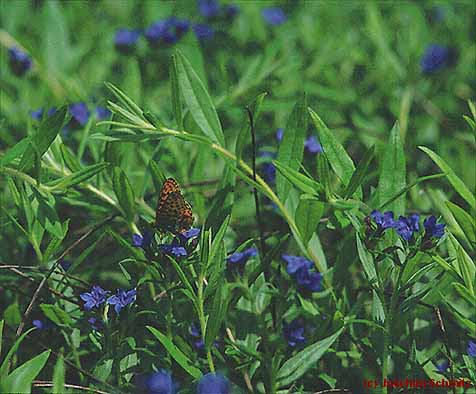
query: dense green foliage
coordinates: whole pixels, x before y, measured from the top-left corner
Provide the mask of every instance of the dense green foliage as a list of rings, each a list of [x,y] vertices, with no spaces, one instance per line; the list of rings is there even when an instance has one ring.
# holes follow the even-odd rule
[[[475,5],[471,2],[374,2],[248,1],[213,9],[214,2],[177,1],[31,1],[1,1],[0,185],[0,392],[75,392],[90,389],[105,393],[310,393],[333,388],[364,392],[365,382],[403,379],[476,381],[476,116],[474,86],[476,80]],[[167,177],[179,182],[182,191],[164,195],[160,213],[168,222],[155,226],[157,200]],[[153,391],[151,377],[173,380],[176,387]],[[193,206],[194,228],[185,225],[187,201]],[[213,378],[231,386],[212,392]],[[452,388],[448,392],[471,393],[474,388]],[[378,387],[379,392],[404,392],[397,388]],[[444,392],[441,388],[427,387],[425,392]]]

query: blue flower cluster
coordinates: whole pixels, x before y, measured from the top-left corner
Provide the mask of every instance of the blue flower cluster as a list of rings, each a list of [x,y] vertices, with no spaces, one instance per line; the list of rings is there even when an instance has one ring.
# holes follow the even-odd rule
[[[24,75],[31,69],[32,65],[32,61],[29,55],[20,49],[15,47],[11,47],[8,51],[9,57],[9,65],[12,72],[16,75],[20,77]]]
[[[472,340],[469,340],[467,346],[467,354],[471,357],[476,357],[476,342]]]
[[[227,259],[228,266],[233,269],[234,268],[239,270],[243,270],[244,267],[247,262],[251,257],[255,257],[258,253],[256,248],[249,248],[247,249],[246,249],[241,252],[236,252],[229,256]]]
[[[157,47],[163,45],[169,45],[174,44],[189,30],[190,26],[189,21],[183,19],[179,19],[174,17],[171,17],[166,19],[157,21],[147,28],[144,34],[146,39],[152,47]]]
[[[281,8],[277,7],[267,7],[269,8],[264,8],[262,11],[262,16],[266,23],[273,26],[281,25],[287,21],[287,17],[283,10]]]
[[[306,341],[304,334],[305,330],[304,326],[300,320],[296,319],[288,324],[284,323],[283,328],[283,332],[284,336],[287,341],[289,346],[293,348],[305,343]]]
[[[392,228],[396,230],[400,237],[406,241],[412,240],[414,235],[420,231],[420,226],[419,221],[421,217],[417,214],[413,214],[407,217],[401,215],[398,220],[395,220],[393,212],[389,211],[383,213],[377,210],[371,212],[370,217],[375,223],[378,226],[374,235],[379,236],[386,230]],[[435,216],[431,215],[424,220],[425,235],[424,236],[425,239],[440,238],[444,235],[445,229],[445,224],[441,223],[437,223],[437,220]]]
[[[137,30],[132,30],[124,28],[116,30],[114,41],[115,46],[118,52],[125,54],[130,54],[135,50],[135,46],[140,37],[141,33]]]
[[[132,244],[134,247],[138,247],[143,249],[146,250],[150,247],[150,244],[152,240],[152,234],[148,231],[144,231],[143,235],[139,234],[133,234],[132,239]]]
[[[282,258],[287,264],[286,272],[295,279],[297,283],[300,288],[313,292],[317,292],[321,290],[322,274],[319,272],[313,271],[312,269],[314,265],[311,261],[303,257],[299,256],[286,255],[282,255]]]
[[[420,62],[421,71],[425,74],[430,74],[435,73],[450,65],[452,63],[454,55],[452,50],[450,48],[437,44],[432,44],[427,46],[423,55]]]
[[[237,16],[239,12],[239,6],[235,4],[229,4],[224,6],[220,5],[217,0],[199,0],[197,1],[199,13],[208,20],[221,19],[231,20]]]
[[[196,244],[196,240],[200,232],[200,228],[192,228],[182,233],[179,233],[172,241],[170,244],[164,244],[159,246],[159,248],[164,254],[177,258],[187,257],[190,252],[195,248]]]
[[[229,394],[231,389],[229,381],[222,375],[218,373],[208,373],[202,377],[197,387],[197,394]]]
[[[80,298],[85,302],[84,306],[85,310],[89,311],[100,306],[104,303],[106,303],[110,305],[114,305],[114,309],[118,315],[120,313],[121,309],[132,303],[136,300],[136,289],[132,289],[127,291],[122,289],[117,289],[116,294],[108,297],[109,291],[103,289],[97,285],[93,285],[89,293],[87,292],[80,294]]]

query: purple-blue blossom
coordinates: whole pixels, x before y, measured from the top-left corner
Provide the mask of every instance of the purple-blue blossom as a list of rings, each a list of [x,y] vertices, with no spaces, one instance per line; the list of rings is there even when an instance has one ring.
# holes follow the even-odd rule
[[[286,255],[282,255],[282,259],[287,263],[286,272],[295,279],[299,287],[306,289],[312,292],[317,292],[321,290],[322,274],[319,272],[313,271],[312,269],[314,265],[311,261],[303,257],[299,256]]]
[[[445,224],[441,223],[437,223],[437,220],[435,216],[431,215],[424,220],[425,236],[428,238],[440,238],[444,235],[445,231]]]
[[[282,24],[287,21],[287,17],[283,10],[281,8],[277,7],[267,7],[269,8],[264,8],[262,11],[262,15],[267,24],[274,25],[278,25]]]
[[[193,31],[195,35],[199,41],[206,41],[211,39],[214,37],[215,31],[213,27],[205,24],[194,24],[192,28]]]
[[[175,246],[172,244],[163,244],[165,245],[160,245],[159,248],[164,254],[175,257],[175,258],[186,257],[187,253],[186,249],[182,246]]]
[[[198,8],[199,12],[203,17],[208,18],[212,18],[218,15],[220,11],[220,6],[218,1],[216,0],[198,0]]]
[[[377,210],[375,210],[371,212],[370,216],[372,219],[377,225],[379,229],[385,230],[389,228],[393,228],[395,224],[394,215],[395,214],[391,211],[387,211],[383,213]]]
[[[136,30],[132,30],[124,28],[116,30],[114,41],[116,49],[120,52],[124,54],[128,54],[134,51],[137,42],[140,37],[140,32]]]
[[[449,62],[450,52],[448,48],[444,46],[437,44],[432,44],[427,46],[423,55],[420,61],[420,66],[423,73],[428,74],[434,73],[438,71],[447,66]]]
[[[318,140],[316,136],[309,136],[305,141],[304,147],[307,152],[312,154],[316,154],[324,152],[323,151],[322,147]]]
[[[100,121],[103,120],[109,119],[110,118],[112,114],[110,110],[102,106],[97,106],[95,109],[96,119]]]
[[[109,305],[114,305],[114,308],[117,314],[119,314],[122,308],[126,307],[128,305],[133,303],[136,299],[136,289],[132,289],[127,291],[123,289],[117,289],[116,294],[111,296],[106,300]]]
[[[88,121],[90,116],[90,112],[87,107],[86,103],[82,102],[78,102],[70,105],[69,107],[69,111],[72,117],[70,122],[68,126],[72,128],[77,128],[85,125]]]
[[[132,239],[132,243],[134,247],[139,247],[143,249],[147,249],[150,245],[152,239],[152,235],[149,231],[144,231],[143,235],[139,234],[133,234]]]
[[[231,265],[244,265],[249,259],[249,258],[257,256],[257,249],[255,248],[250,248],[246,249],[241,252],[236,252],[231,255],[227,258],[227,262]]]
[[[97,285],[93,285],[89,293],[87,292],[80,294],[80,298],[85,302],[84,306],[85,310],[89,311],[90,310],[98,307],[106,301],[107,296],[109,292],[103,289]]]
[[[174,382],[170,373],[162,369],[159,371],[152,374],[146,378],[145,383],[145,387],[147,394],[175,394],[176,392],[177,386]]]
[[[467,346],[467,354],[471,357],[476,357],[476,342],[472,340],[469,340]]]
[[[306,342],[306,339],[304,335],[305,329],[301,322],[297,319],[292,321],[292,322],[288,324],[284,323],[283,328],[283,332],[284,336],[288,343],[290,347],[296,347]]]
[[[93,330],[95,331],[99,331],[102,329],[103,325],[103,321],[95,317],[90,317],[89,319],[88,317],[88,322]]]
[[[200,228],[192,228],[188,230],[178,234],[179,241],[180,245],[186,245],[188,241],[195,239],[200,233]]]
[[[166,19],[157,21],[147,28],[145,32],[145,36],[148,41],[152,46],[156,46],[162,43],[165,44],[173,44],[177,42],[189,29],[190,25],[189,21],[183,19],[179,19],[174,17],[171,17]]]
[[[283,138],[284,132],[284,128],[278,128],[276,131],[276,138],[278,142],[281,142]]]
[[[222,375],[218,373],[208,373],[201,378],[198,384],[197,389],[197,394],[230,394],[230,384],[227,378]]]
[[[30,57],[27,53],[16,47],[13,47],[8,49],[9,59],[9,64],[11,71],[18,76],[22,76],[30,69],[32,65],[32,61]]]
[[[449,363],[447,359],[436,365],[437,370],[441,373],[443,373],[448,369],[449,365]]]
[[[404,240],[408,241],[413,238],[413,234],[419,231],[419,214],[413,214],[408,217],[400,216],[398,220],[396,221],[394,226],[397,232]]]
[[[276,177],[276,168],[274,164],[270,161],[265,161],[261,166],[261,172],[265,181],[270,184],[274,184]],[[262,151],[259,155],[262,159],[263,158],[270,160],[274,159],[276,156],[276,154],[271,152],[266,151]]]

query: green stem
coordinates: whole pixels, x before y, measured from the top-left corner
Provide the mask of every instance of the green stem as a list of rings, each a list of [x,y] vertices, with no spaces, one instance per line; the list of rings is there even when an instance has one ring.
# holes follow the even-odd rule
[[[203,288],[204,278],[202,274],[200,274],[198,280],[198,287],[197,296],[198,300],[199,316],[200,327],[203,341],[205,342],[206,330],[206,324],[204,310]],[[210,370],[212,373],[215,372],[215,368],[210,348],[206,350],[206,355]]]

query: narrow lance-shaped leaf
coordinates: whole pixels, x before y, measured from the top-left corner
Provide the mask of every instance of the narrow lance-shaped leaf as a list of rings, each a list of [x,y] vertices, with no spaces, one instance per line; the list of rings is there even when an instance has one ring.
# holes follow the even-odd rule
[[[461,197],[467,201],[471,208],[475,209],[476,205],[476,198],[471,192],[462,180],[458,177],[450,166],[437,154],[428,148],[423,146],[419,146],[419,150],[420,149],[430,156],[430,157],[446,175],[448,180],[455,190]]]
[[[307,103],[306,96],[304,93],[295,105],[289,118],[278,151],[277,161],[282,164],[296,170],[298,169],[302,161],[303,155],[304,145],[307,129],[307,111],[306,113]],[[276,177],[277,194],[282,201],[285,201],[288,195],[291,186],[289,182],[282,174],[278,173]]]
[[[401,140],[398,122],[396,122],[390,133],[388,144],[383,154],[380,168],[380,172],[378,190],[379,203],[382,204],[406,187],[406,166],[404,149]],[[388,204],[387,209],[394,212],[397,217],[405,213],[405,192],[399,198],[395,199],[392,203]]]
[[[176,55],[172,55],[169,66],[170,81],[171,85],[172,105],[174,114],[178,129],[181,130],[183,129],[183,120],[182,107],[180,87],[178,77],[177,62]]]
[[[372,145],[365,153],[363,157],[360,161],[349,182],[345,192],[344,193],[344,198],[349,198],[361,185],[364,179],[367,174],[367,170],[373,158],[374,154],[374,146]]]
[[[311,118],[311,119],[318,132],[319,140],[323,148],[323,152],[327,159],[332,169],[340,179],[344,186],[350,185],[349,184],[355,169],[355,166],[352,160],[338,140],[336,139],[334,135],[316,113],[310,108],[308,108]],[[362,195],[361,187],[358,187],[355,193],[358,198],[361,199]]]
[[[208,137],[222,146],[226,145],[221,125],[214,105],[211,98],[200,79],[187,59],[179,52],[177,52],[176,59],[179,85],[184,99],[195,121],[203,132]]]
[[[317,362],[325,353],[340,335],[343,331],[343,327],[334,334],[320,341],[308,346],[286,361],[279,370],[277,376],[279,387],[285,386],[295,382],[310,369],[315,366]]]
[[[126,175],[122,169],[118,167],[115,167],[113,173],[113,188],[118,200],[119,204],[123,211],[125,215],[125,217],[129,222],[133,220],[135,209],[135,202],[134,193],[131,185]]]
[[[295,220],[303,240],[304,244],[307,245],[313,234],[315,232],[324,211],[324,203],[314,198],[306,198],[306,196],[302,196],[295,213]]]

